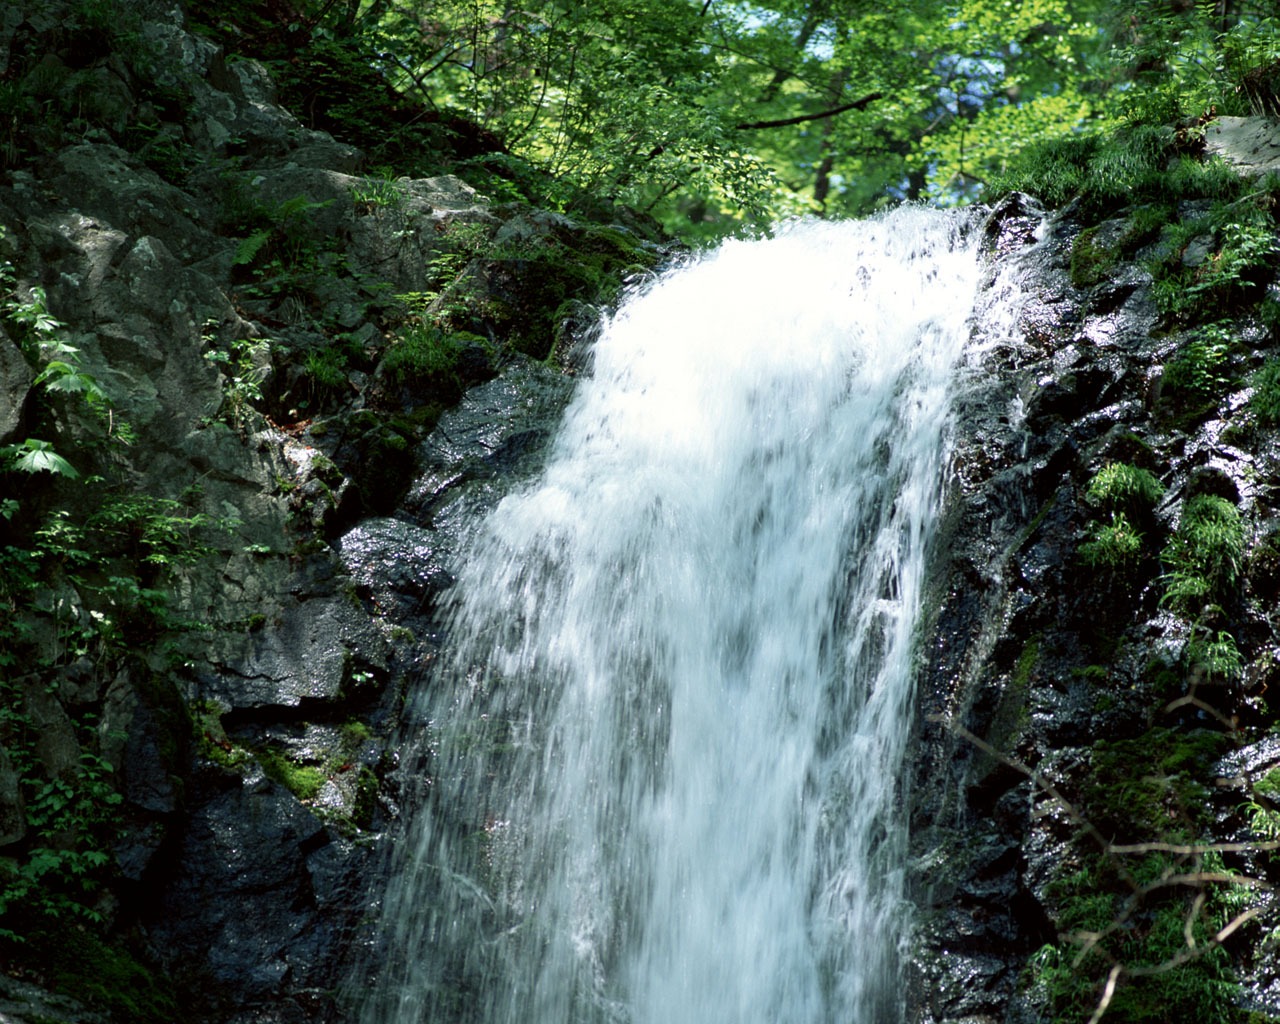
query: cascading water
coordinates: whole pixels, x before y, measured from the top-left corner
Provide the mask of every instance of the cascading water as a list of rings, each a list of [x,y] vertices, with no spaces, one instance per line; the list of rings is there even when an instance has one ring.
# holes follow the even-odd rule
[[[379,979],[365,1005],[363,1024],[626,1022],[630,1024],[881,1024],[900,1016],[897,963],[909,916],[903,905],[902,762],[911,725],[914,634],[931,531],[940,495],[951,382],[966,336],[981,269],[963,218],[906,208],[869,222],[794,225],[768,241],[731,242],[638,293],[606,326],[539,480],[501,503],[479,529],[453,592],[450,665],[424,682],[425,804],[412,816],[383,906]]]

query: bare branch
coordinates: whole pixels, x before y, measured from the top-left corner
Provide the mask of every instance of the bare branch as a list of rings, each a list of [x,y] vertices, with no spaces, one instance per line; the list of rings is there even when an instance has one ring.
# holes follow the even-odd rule
[[[832,117],[851,110],[862,110],[875,101],[883,98],[883,94],[878,92],[870,94],[850,103],[841,105],[821,112],[780,119],[738,124],[733,127],[737,130],[756,130],[791,126],[815,120]]]
[[[1146,967],[1126,968],[1126,973],[1134,977],[1147,977],[1165,973],[1199,958],[1222,944],[1232,934],[1247,922],[1263,914],[1263,908],[1255,907],[1236,916],[1204,945],[1178,953],[1159,964]]]
[[[1105,852],[1117,854],[1143,854],[1151,852],[1163,852],[1187,855],[1197,855],[1209,853],[1246,852],[1260,852],[1280,850],[1280,841],[1265,841],[1261,842],[1232,842],[1197,844],[1177,844],[1158,842],[1150,842],[1135,844],[1110,844]]]
[[[1098,1024],[1105,1013],[1114,995],[1119,977],[1125,968],[1120,964],[1114,964],[1110,971],[1103,994],[1088,1024]]]

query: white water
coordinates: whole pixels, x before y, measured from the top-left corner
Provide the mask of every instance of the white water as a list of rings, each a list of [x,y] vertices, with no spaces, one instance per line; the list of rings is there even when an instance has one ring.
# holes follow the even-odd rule
[[[627,305],[603,333],[540,480],[495,509],[461,570],[451,630],[457,663],[426,681],[430,780],[383,907],[384,964],[364,1024],[625,1022],[639,1024],[881,1024],[899,1015],[897,957],[911,917],[903,902],[902,762],[911,725],[915,636],[926,555],[940,494],[950,384],[966,338],[980,269],[957,218],[910,208],[867,223],[797,225],[771,240],[732,243],[665,278]]]

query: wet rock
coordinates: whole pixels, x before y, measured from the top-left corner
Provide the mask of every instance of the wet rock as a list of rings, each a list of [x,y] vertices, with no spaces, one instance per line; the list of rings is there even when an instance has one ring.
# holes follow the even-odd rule
[[[354,595],[340,594],[306,600],[281,610],[278,623],[251,635],[243,648],[212,656],[220,671],[203,679],[201,693],[205,699],[219,700],[236,709],[294,708],[306,701],[339,701],[350,683],[357,664],[386,669],[386,643]]]
[[[381,608],[400,611],[392,616],[399,621],[411,617],[430,605],[434,598],[454,581],[441,555],[439,539],[434,531],[395,518],[372,518],[365,520],[339,539],[335,545],[344,568],[356,583]]]
[[[444,415],[418,451],[418,463],[424,470],[405,497],[404,508],[422,523],[438,527],[458,517],[444,510],[465,494],[464,507],[474,510],[471,498],[485,504],[501,496],[501,479],[508,485],[535,472],[570,393],[573,382],[537,363],[516,359],[496,380],[470,390],[456,407]]]
[[[322,955],[324,929],[331,926],[315,917],[316,896],[307,859],[329,842],[322,824],[286,790],[257,772],[225,783],[210,778],[195,791],[175,865],[159,899],[147,912],[152,941],[173,966],[200,964],[230,1003],[241,1006],[270,1000],[287,980],[291,987],[309,985],[333,970]]]

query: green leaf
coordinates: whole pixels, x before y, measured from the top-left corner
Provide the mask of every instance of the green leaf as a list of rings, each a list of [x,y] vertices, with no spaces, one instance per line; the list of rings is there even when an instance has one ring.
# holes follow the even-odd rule
[[[73,479],[79,478],[80,474],[68,461],[54,451],[51,443],[28,437],[21,445],[10,445],[0,450],[0,457],[9,461],[9,469],[27,473],[36,473],[46,471]]]

